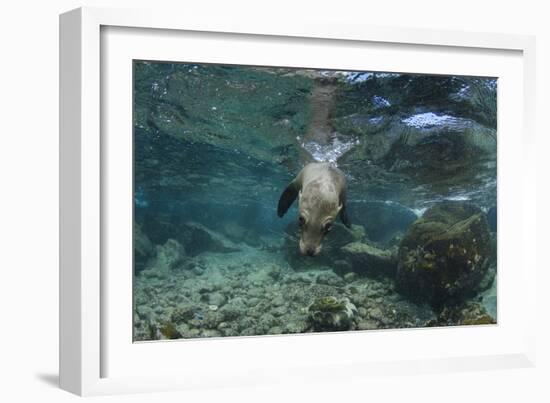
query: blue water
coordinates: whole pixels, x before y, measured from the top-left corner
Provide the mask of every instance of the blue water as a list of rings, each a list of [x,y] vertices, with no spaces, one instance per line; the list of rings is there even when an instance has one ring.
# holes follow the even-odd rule
[[[495,285],[496,259],[493,254],[484,268],[489,274],[464,291],[464,297],[450,299],[443,304],[411,297],[395,286],[401,243],[411,226],[429,208],[445,201],[470,204],[487,216],[490,233],[496,248],[496,79],[486,78],[305,70],[135,61],[134,74],[134,340],[235,336],[476,324],[496,319],[496,294],[485,291]],[[306,163],[328,160],[344,172],[348,183],[347,208],[353,226],[351,231],[339,224],[326,236],[321,254],[311,259],[298,254],[297,202],[282,219],[275,212],[282,191]],[[360,260],[349,247],[351,243],[376,255],[374,260]],[[327,302],[337,314],[315,313],[315,301]]]

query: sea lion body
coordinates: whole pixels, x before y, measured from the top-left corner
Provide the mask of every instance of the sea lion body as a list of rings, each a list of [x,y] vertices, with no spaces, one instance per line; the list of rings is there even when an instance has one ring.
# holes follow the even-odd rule
[[[347,227],[351,226],[346,211],[346,180],[344,174],[337,168],[328,163],[308,163],[287,187],[281,196],[278,205],[278,216],[282,217],[297,197],[299,203],[300,241],[300,252],[305,255],[314,256],[320,253],[324,236],[329,232],[333,222],[339,214],[342,221]]]

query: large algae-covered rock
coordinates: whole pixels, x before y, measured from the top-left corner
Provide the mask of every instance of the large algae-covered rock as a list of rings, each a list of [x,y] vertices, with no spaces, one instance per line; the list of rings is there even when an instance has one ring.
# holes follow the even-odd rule
[[[395,275],[395,271],[397,266],[397,261],[395,253],[391,250],[379,248],[364,241],[362,242],[353,242],[346,245],[341,249],[344,259],[351,264],[354,271],[362,272],[367,274],[376,275]]]
[[[350,330],[358,313],[355,305],[346,298],[337,298],[333,296],[325,296],[317,299],[308,307],[309,319],[312,324],[314,330],[319,331],[335,331]]]
[[[397,285],[398,290],[416,301],[427,302],[439,306],[455,302],[475,293],[489,266],[491,247],[488,225],[484,213],[478,208],[468,203],[447,201],[438,204],[427,210],[423,217],[414,222],[401,242],[398,258]]]

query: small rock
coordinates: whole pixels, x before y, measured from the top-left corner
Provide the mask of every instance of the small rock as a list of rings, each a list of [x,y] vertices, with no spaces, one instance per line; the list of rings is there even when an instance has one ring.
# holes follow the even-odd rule
[[[249,307],[253,307],[257,305],[260,302],[259,298],[256,298],[255,297],[247,299],[247,304]]]
[[[271,302],[272,306],[277,307],[281,306],[285,304],[285,300],[281,295],[277,295]]]
[[[270,277],[276,280],[280,278],[281,274],[282,271],[280,266],[276,265],[273,265],[269,271],[269,273],[268,273]]]
[[[223,316],[223,321],[232,321],[237,319],[243,314],[244,310],[244,309],[237,304],[231,302],[226,304],[221,308],[217,311]]]
[[[280,322],[275,316],[270,313],[265,313],[265,314],[261,316],[258,325],[258,329],[264,329],[264,333],[265,332],[269,329],[275,326],[279,326]]]
[[[233,327],[226,327],[228,328],[225,328],[220,332],[224,335],[222,336],[231,337],[238,336],[241,334]]]
[[[201,336],[204,337],[219,337],[223,334],[217,330],[213,329],[204,329],[203,331],[202,329]]]
[[[357,278],[357,274],[353,272],[349,272],[345,274],[344,275],[343,277],[346,282],[350,283],[356,280]]]
[[[218,292],[216,292],[209,295],[208,300],[209,305],[214,305],[218,307],[222,306],[226,303],[226,299],[224,295]]]
[[[384,315],[382,311],[379,307],[375,307],[368,312],[368,316],[372,319],[378,320],[381,321],[384,319]]]
[[[193,328],[191,329],[190,329],[188,333],[188,337],[193,338],[199,337],[200,333],[201,333],[199,329]]]
[[[185,323],[181,323],[183,324],[178,324],[176,327],[177,331],[183,336],[181,337],[188,337],[187,335],[190,329],[190,327]]]
[[[270,334],[281,334],[283,333],[283,329],[282,328],[278,326],[273,326],[275,327],[270,328],[267,333]]]
[[[253,336],[258,334],[254,328],[247,328],[243,330],[239,333],[243,336]]]
[[[308,325],[306,321],[294,321],[286,324],[285,329],[286,332],[291,333],[302,333],[306,331],[308,327]]]
[[[376,322],[371,320],[362,320],[361,322],[360,320],[357,326],[358,330],[371,330],[376,329],[378,328]]]
[[[190,320],[194,318],[195,311],[193,307],[186,305],[180,305],[173,310],[171,316],[171,320],[176,323],[181,323]]]
[[[335,268],[337,272],[342,273],[346,273],[346,274],[352,270],[352,266],[351,263],[345,260],[339,259],[340,260],[335,260],[333,263],[333,267]]]
[[[329,285],[333,286],[337,286],[342,285],[343,281],[342,278],[332,271],[326,271],[321,273],[317,276],[316,281],[319,284]]]
[[[201,266],[197,265],[194,265],[192,269],[192,271],[195,275],[199,276],[203,274],[205,272],[205,268]]]
[[[284,315],[288,313],[287,307],[283,306],[281,306],[271,310],[271,312],[274,316],[279,317]]]

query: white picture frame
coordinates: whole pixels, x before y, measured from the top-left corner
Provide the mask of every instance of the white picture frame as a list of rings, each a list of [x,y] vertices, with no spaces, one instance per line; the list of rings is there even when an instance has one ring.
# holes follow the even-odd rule
[[[124,10],[97,8],[80,8],[60,16],[60,384],[62,388],[80,395],[126,393],[220,386],[234,386],[315,380],[343,379],[383,373],[390,375],[446,371],[529,367],[535,363],[535,318],[528,317],[535,313],[536,266],[533,240],[527,240],[526,234],[535,234],[535,204],[534,163],[535,41],[529,36],[361,26],[310,20],[282,25],[268,20],[213,19],[148,10]],[[128,143],[114,143],[109,118],[113,111],[127,113],[130,94],[106,77],[104,57],[132,57],[131,37],[143,33],[142,46],[149,49],[148,40],[157,41],[156,57],[160,58],[186,33],[192,33],[195,40],[211,35],[214,42],[235,37],[261,45],[294,46],[306,51],[318,45],[333,50],[371,45],[381,49],[392,46],[398,52],[424,52],[424,64],[407,68],[412,72],[439,72],[429,52],[436,51],[460,59],[461,52],[477,55],[510,55],[509,88],[517,90],[522,113],[509,121],[522,135],[505,137],[499,151],[499,273],[502,253],[522,270],[499,279],[499,324],[493,327],[434,329],[424,331],[404,330],[339,334],[255,337],[132,344],[131,339],[116,340],[119,324],[122,335],[127,324],[111,320],[131,302],[123,291],[121,301],[113,301],[112,294],[129,276],[113,279],[104,271],[110,266],[105,231],[113,219],[108,193],[112,191],[111,178],[124,178],[128,173],[108,161],[117,149],[123,153]],[[237,46],[231,51],[256,64],[274,63],[269,55],[258,52],[248,55]],[[387,354],[389,343],[406,344],[406,339],[420,346],[415,354],[407,355],[397,347],[391,356]],[[146,371],[132,371],[138,361],[147,365],[155,360],[166,368],[155,375]],[[383,355],[354,353],[356,347],[368,339]],[[516,149],[520,147],[523,160],[513,169],[506,147]],[[516,309],[505,302],[512,287],[523,296]],[[462,347],[447,351],[442,347],[445,340],[464,340]],[[186,363],[169,361],[176,351],[185,351]],[[230,55],[220,53],[207,61],[225,62]],[[121,222],[117,226],[122,238],[132,230]],[[343,67],[337,63],[329,66],[327,59],[319,59],[320,67]],[[475,66],[464,66],[461,71],[476,72]],[[483,340],[477,347],[467,343],[473,339]],[[501,110],[507,106],[499,104],[499,126],[502,121]],[[316,354],[322,347],[329,352],[324,356]],[[102,35],[107,32],[115,32],[108,41]],[[116,55],[108,52],[108,47],[117,49]],[[115,98],[103,98],[110,90]],[[504,215],[514,210],[514,218]],[[156,38],[145,38],[154,31]],[[519,320],[519,311],[526,315]]]

